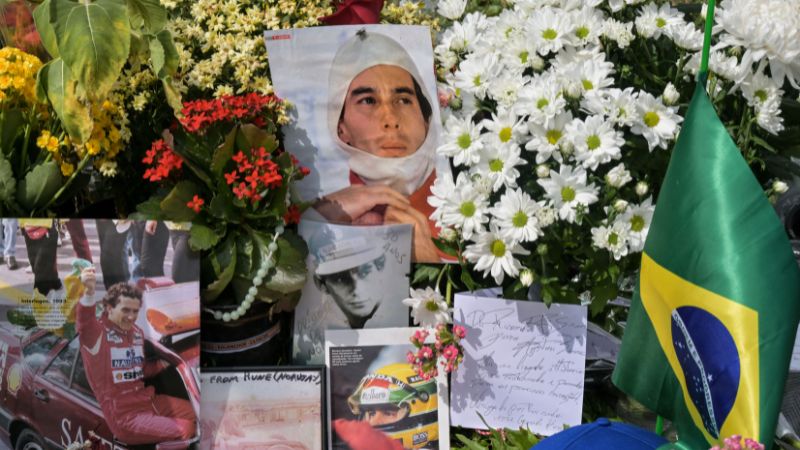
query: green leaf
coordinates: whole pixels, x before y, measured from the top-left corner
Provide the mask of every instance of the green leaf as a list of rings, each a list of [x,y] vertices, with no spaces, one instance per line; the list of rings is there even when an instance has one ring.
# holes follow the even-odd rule
[[[168,30],[161,30],[156,36],[156,38],[161,45],[164,53],[164,62],[162,68],[156,72],[157,76],[161,79],[168,77],[173,77],[177,75],[180,61],[179,53],[174,43],[172,35]]]
[[[197,186],[193,183],[189,181],[182,181],[177,184],[167,196],[161,201],[160,206],[163,212],[169,220],[176,221],[190,221],[196,216],[195,212],[186,205],[199,191]]]
[[[305,241],[293,233],[287,232],[278,239],[277,262],[276,266],[264,284],[264,287],[270,290],[288,294],[301,289],[305,283],[307,274],[307,269],[305,260],[308,252]]]
[[[5,159],[0,153],[0,204],[13,201],[16,188],[16,182],[11,165],[7,159]]]
[[[33,10],[33,16],[36,27],[36,29],[40,36],[42,44],[48,53],[54,58],[60,57],[59,53],[55,31],[51,22],[50,11],[51,5],[51,0],[46,0]]]
[[[164,218],[160,203],[162,199],[156,196],[154,196],[136,206],[137,212],[130,217],[135,220],[160,220]]]
[[[131,20],[143,23],[146,30],[151,34],[155,34],[163,30],[167,20],[167,10],[162,6],[158,0],[127,0],[127,5],[131,16]]]
[[[212,229],[204,225],[194,223],[191,228],[189,242],[192,249],[196,251],[200,251],[207,250],[217,244],[220,238],[218,234]]]
[[[238,128],[239,127],[234,127],[226,136],[222,144],[216,148],[212,157],[211,170],[213,176],[218,178],[222,176],[225,167],[230,161],[234,151],[234,144]]]
[[[239,131],[236,137],[236,149],[244,149],[264,147],[266,151],[270,153],[278,148],[278,143],[274,135],[252,124],[245,124],[240,126]]]
[[[215,273],[220,267],[224,267],[223,271],[219,271],[216,280],[209,284],[201,293],[203,302],[211,302],[217,299],[219,296],[229,284],[233,278],[237,265],[237,253],[235,250],[234,237],[231,233],[222,244],[211,250],[209,257],[212,259],[212,265],[215,266]]]
[[[486,447],[485,447],[474,441],[460,434],[457,434],[456,437],[465,445],[467,449],[472,450],[486,450]]]
[[[162,84],[168,105],[173,109],[175,116],[179,118],[182,117],[182,97],[174,83],[174,80],[169,76],[162,79]]]
[[[441,267],[429,265],[417,265],[415,269],[413,279],[411,283],[413,285],[423,281],[432,282],[437,279],[438,276],[441,269]]]
[[[13,145],[18,135],[24,132],[24,119],[23,112],[18,109],[0,109],[0,149],[5,157],[10,157],[13,149]]]
[[[46,204],[50,201],[63,184],[63,176],[57,163],[53,160],[35,166],[33,170],[27,173],[24,179],[19,184],[16,195],[19,203],[27,210],[32,212]]]
[[[149,49],[150,55],[150,60],[152,68],[154,73],[158,74],[163,70],[165,62],[165,51],[160,41],[153,35],[146,35],[148,42]]]
[[[87,92],[95,98],[102,98],[108,93],[119,76],[130,52],[130,23],[127,6],[119,0],[98,0],[91,2],[76,2],[69,0],[51,0],[50,17],[54,28],[61,57]]]
[[[38,76],[40,83],[44,86],[48,99],[71,139],[76,142],[87,142],[94,126],[90,111],[85,102],[85,93],[71,73],[69,68],[61,58],[50,61],[40,69]]]
[[[216,195],[213,197],[209,206],[209,211],[212,216],[233,223],[240,223],[239,211],[233,203],[232,197],[230,193],[226,191],[228,187],[223,187],[218,190]]]

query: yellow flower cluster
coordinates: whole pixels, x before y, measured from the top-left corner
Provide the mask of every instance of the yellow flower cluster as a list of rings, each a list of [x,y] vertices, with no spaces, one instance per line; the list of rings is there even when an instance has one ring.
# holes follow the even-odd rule
[[[13,47],[5,47],[0,50],[0,108],[7,105],[20,106],[32,105],[36,103],[35,88],[37,73],[42,64],[38,58]]]
[[[406,0],[400,0],[399,2],[395,1],[386,1],[381,12],[381,23],[413,25],[428,25],[431,29],[432,33],[440,29],[439,19],[433,14],[425,8],[425,1],[418,2]]]
[[[44,130],[36,140],[36,144],[40,149],[48,151],[52,153],[57,153],[59,149],[60,143],[58,138],[51,135],[50,131]]]

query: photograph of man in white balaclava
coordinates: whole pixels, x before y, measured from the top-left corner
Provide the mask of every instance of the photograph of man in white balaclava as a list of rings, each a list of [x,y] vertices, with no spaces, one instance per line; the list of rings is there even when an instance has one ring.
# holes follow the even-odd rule
[[[417,262],[439,262],[448,259],[432,242],[439,232],[430,217],[434,209],[427,201],[436,175],[450,171],[445,160],[435,156],[441,127],[436,94],[429,30],[423,27],[389,26],[347,26],[271,32],[266,35],[276,93],[295,104],[297,116],[291,126],[284,128],[287,149],[312,169],[312,176],[300,183],[301,196],[313,204],[306,216],[331,223],[355,225],[408,224],[413,226],[412,259]]]

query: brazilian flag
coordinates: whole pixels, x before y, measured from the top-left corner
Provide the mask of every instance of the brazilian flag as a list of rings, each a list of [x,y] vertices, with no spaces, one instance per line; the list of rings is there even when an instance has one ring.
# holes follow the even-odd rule
[[[620,388],[648,408],[673,421],[677,426],[680,448],[705,450],[734,434],[754,438],[771,448],[800,313],[800,273],[783,227],[757,181],[715,111],[705,91],[705,75],[700,76],[667,171],[642,256],[640,277],[632,304],[613,381]]]

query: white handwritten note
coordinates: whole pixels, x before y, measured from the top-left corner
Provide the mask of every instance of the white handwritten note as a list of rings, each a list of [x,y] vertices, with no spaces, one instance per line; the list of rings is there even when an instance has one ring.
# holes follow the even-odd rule
[[[795,338],[795,342],[791,359],[790,364],[790,371],[796,371],[800,372],[800,329],[799,327]]]
[[[478,414],[492,427],[527,428],[537,433],[548,435],[561,431],[565,425],[579,425],[581,421],[586,349],[587,317],[586,307],[574,305],[553,305],[549,308],[541,302],[513,301],[458,293],[455,297],[454,323],[467,327],[467,336],[463,341],[466,359],[453,378],[451,401],[451,424],[468,428],[487,429]]]

